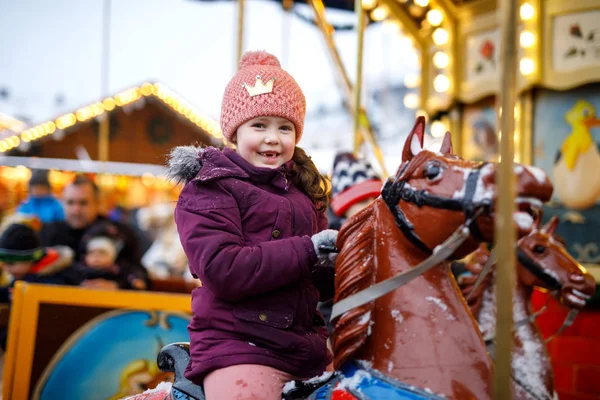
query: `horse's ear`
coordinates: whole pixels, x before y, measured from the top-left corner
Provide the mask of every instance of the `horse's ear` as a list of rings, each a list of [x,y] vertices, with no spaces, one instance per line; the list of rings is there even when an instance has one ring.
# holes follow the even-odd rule
[[[444,136],[440,149],[440,153],[445,155],[454,154],[453,152],[453,148],[451,138],[451,133],[447,131]]]
[[[552,235],[555,231],[558,225],[559,221],[559,216],[555,215],[543,226],[542,231],[550,235]]]
[[[425,119],[423,116],[418,116],[414,126],[407,138],[403,149],[402,156],[402,162],[408,161],[410,160],[423,149],[424,145]]]

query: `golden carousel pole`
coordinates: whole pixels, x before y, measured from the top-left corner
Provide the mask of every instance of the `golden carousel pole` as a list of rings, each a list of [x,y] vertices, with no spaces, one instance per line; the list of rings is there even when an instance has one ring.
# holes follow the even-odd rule
[[[333,38],[333,28],[327,21],[325,15],[325,7],[322,0],[308,0],[315,14],[315,21],[322,35],[334,65],[338,82],[343,92],[345,98],[350,107],[350,110],[354,117],[356,123],[356,111],[357,107],[354,103],[355,93],[353,86],[349,78],[338,51]],[[361,106],[359,106],[360,113],[358,114],[359,132],[364,140],[370,144],[377,159],[382,172],[385,176],[389,176],[384,161],[383,155],[379,147],[376,142],[372,126],[365,109]],[[363,33],[364,31],[364,20],[363,22]]]
[[[354,117],[354,153],[358,154],[362,143],[362,139],[360,122],[361,116],[361,101],[362,79],[363,50],[364,46],[364,35],[366,14],[362,6],[362,0],[355,0],[355,12],[358,18],[357,23],[357,48],[356,71],[356,80],[353,91],[354,105],[353,115]]]
[[[513,169],[514,147],[514,108],[516,100],[517,49],[516,40],[518,23],[517,18],[518,0],[504,0],[499,3],[502,13],[501,23],[503,54],[504,58],[501,71],[501,112],[500,127],[501,131],[500,152],[501,160],[497,174],[499,194],[495,227],[497,265],[496,272],[497,288],[496,355],[495,362],[496,366],[493,391],[494,399],[499,400],[512,399],[511,382],[511,366],[512,332],[513,327],[512,312],[513,304],[512,300],[515,281],[515,246],[516,242],[513,218],[515,207],[515,179]]]
[[[109,79],[110,47],[110,36],[111,4],[111,0],[104,0],[103,23],[102,57],[101,88],[101,94],[104,99],[108,94]],[[106,110],[106,115],[101,119],[99,128],[98,143],[98,157],[99,161],[109,161],[110,120],[110,112]]]
[[[234,67],[234,75],[236,72],[242,55],[243,49],[244,27],[244,14],[245,0],[238,0],[237,21],[237,41],[236,46],[236,63]]]

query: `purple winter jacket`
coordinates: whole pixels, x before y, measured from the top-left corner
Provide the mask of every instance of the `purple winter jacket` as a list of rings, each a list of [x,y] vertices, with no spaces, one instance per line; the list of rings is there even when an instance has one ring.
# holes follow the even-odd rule
[[[295,187],[287,173],[293,161],[275,169],[254,167],[231,149],[206,148],[200,158],[202,167],[196,177],[185,186],[180,195],[175,212],[175,219],[182,244],[188,258],[191,272],[201,280],[202,286],[192,292],[193,317],[189,325],[191,361],[186,372],[186,378],[200,384],[205,375],[216,369],[239,364],[261,364],[281,370],[300,378],[308,378],[321,374],[332,358],[325,345],[328,334],[321,315],[315,310],[320,294],[313,281],[323,284],[321,300],[333,294],[333,269],[316,268],[317,259],[310,236],[328,227],[324,213],[319,213],[308,197]]]

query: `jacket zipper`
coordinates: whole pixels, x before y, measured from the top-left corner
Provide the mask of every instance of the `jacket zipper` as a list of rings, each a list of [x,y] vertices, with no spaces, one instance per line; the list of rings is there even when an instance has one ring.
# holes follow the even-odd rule
[[[292,218],[292,236],[296,236],[295,221],[295,211],[294,207],[293,202],[292,200],[286,197],[286,199],[290,202]],[[283,166],[281,173],[286,183],[285,190],[289,193],[287,194],[291,194],[292,190],[288,184],[287,174],[287,170],[285,166]]]

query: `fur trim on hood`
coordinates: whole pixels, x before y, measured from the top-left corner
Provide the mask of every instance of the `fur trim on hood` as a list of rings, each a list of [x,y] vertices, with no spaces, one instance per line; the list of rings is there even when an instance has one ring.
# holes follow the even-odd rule
[[[168,179],[173,181],[178,184],[183,183],[187,183],[196,177],[202,166],[199,158],[204,149],[198,146],[180,146],[173,148],[168,156],[166,175]]]

